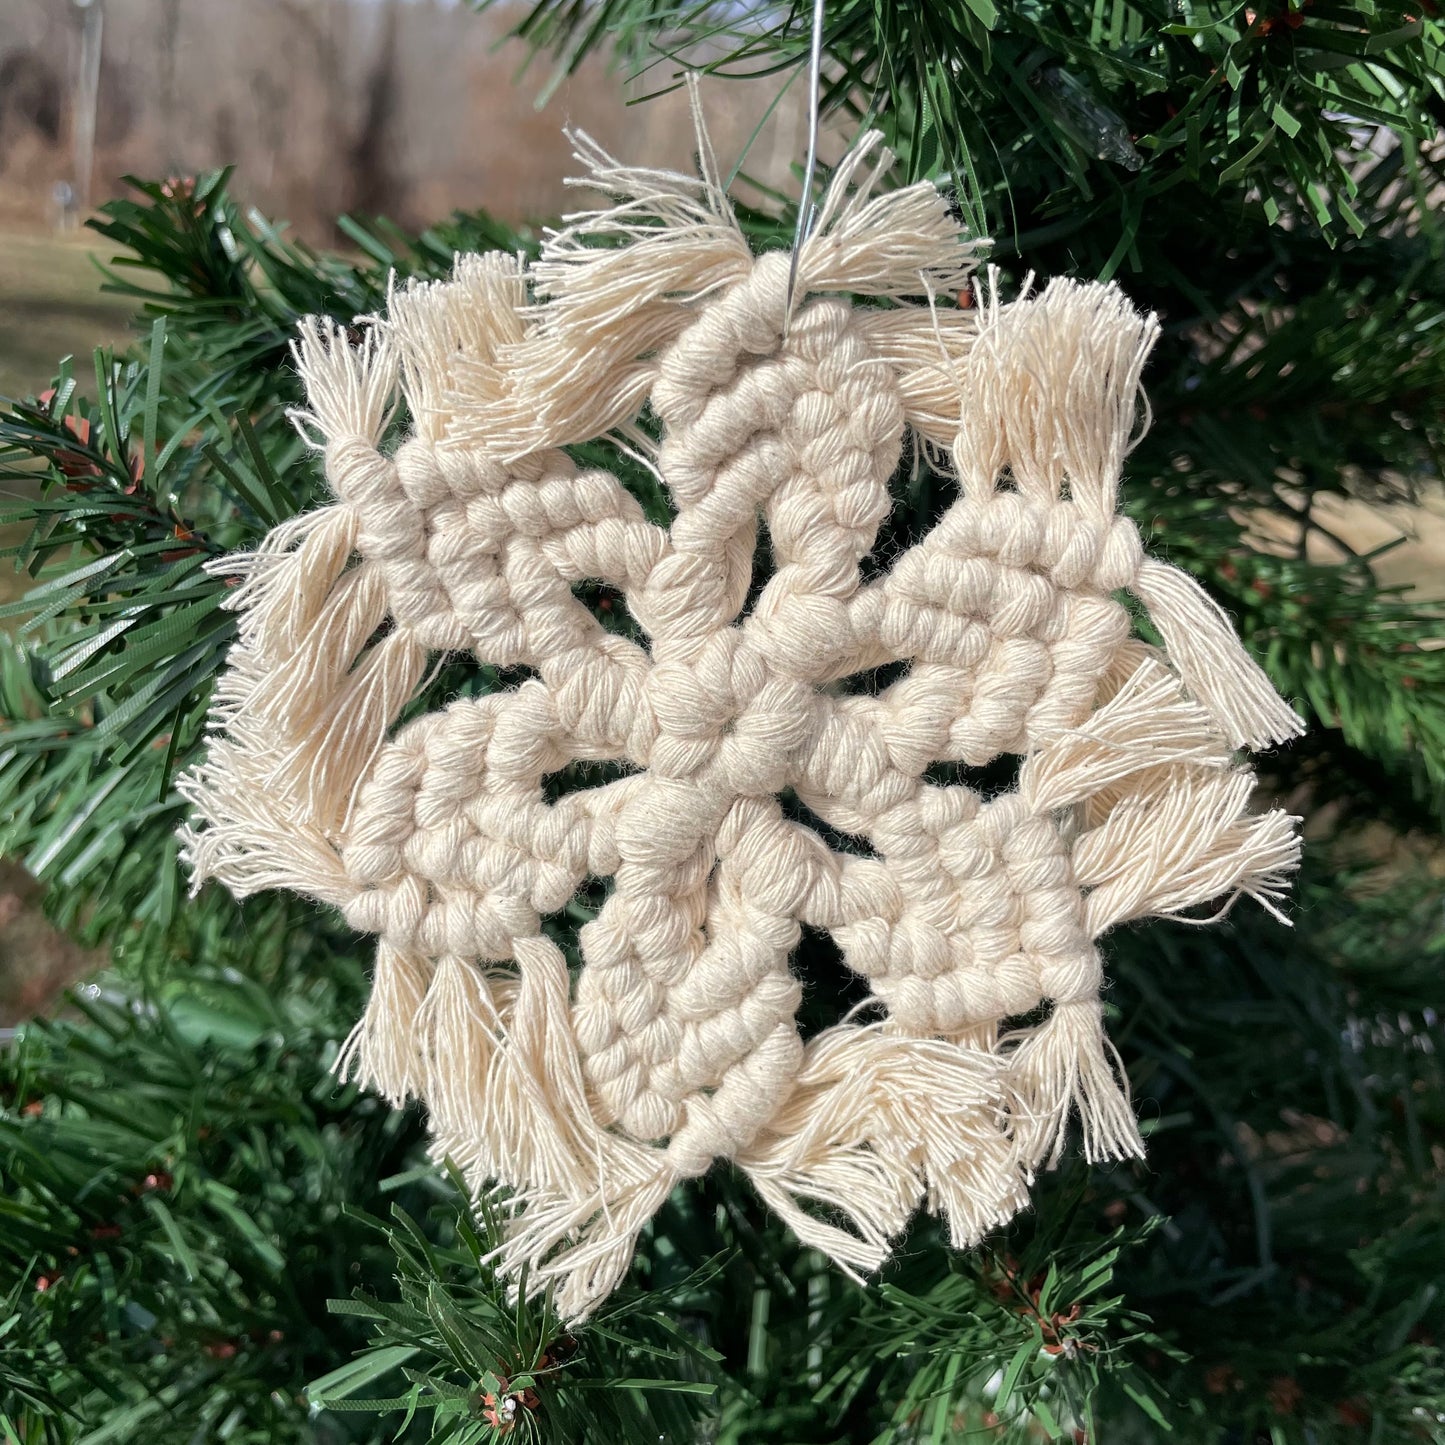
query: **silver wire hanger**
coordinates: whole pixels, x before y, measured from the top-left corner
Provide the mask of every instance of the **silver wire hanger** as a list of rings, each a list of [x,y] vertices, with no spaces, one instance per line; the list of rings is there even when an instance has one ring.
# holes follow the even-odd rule
[[[816,207],[813,201],[813,188],[817,159],[820,124],[822,40],[824,24],[824,0],[813,0],[809,72],[809,112],[808,143],[805,168],[791,255],[785,302],[782,334],[786,337],[793,310],[801,248],[808,238],[816,216]]]

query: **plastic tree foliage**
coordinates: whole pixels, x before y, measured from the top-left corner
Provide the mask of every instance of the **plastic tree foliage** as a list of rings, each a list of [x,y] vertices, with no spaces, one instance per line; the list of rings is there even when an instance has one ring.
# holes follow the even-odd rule
[[[327,1071],[364,998],[365,946],[324,913],[278,895],[238,905],[213,888],[190,901],[176,863],[174,777],[201,747],[208,693],[234,629],[223,580],[203,568],[321,497],[319,469],[284,417],[299,398],[286,344],[304,313],[350,319],[379,305],[390,274],[444,274],[454,251],[531,244],[478,214],[409,238],[383,222],[343,221],[351,259],[314,253],[240,207],[225,173],[137,188],[95,224],[114,247],[109,286],[136,301],[140,329],[126,350],[62,362],[52,387],[0,411],[13,564],[30,575],[0,654],[0,842],[43,881],[52,917],[113,961],[53,1022],[26,1024],[0,1053],[0,1437],[12,1441],[713,1441],[736,1445],[1027,1440],[1352,1442],[1445,1439],[1445,1082],[1440,1065],[1442,808],[1445,803],[1445,608],[1378,580],[1380,557],[1353,547],[1341,505],[1427,502],[1439,484],[1445,386],[1442,27],[1431,2],[1238,7],[1174,0],[839,2],[826,7],[824,102],[833,136],[877,122],[898,153],[897,178],[938,178],[1016,287],[1028,272],[1117,278],[1166,328],[1146,377],[1154,424],[1131,458],[1125,501],[1155,547],[1205,581],[1311,730],[1266,760],[1271,790],[1308,818],[1306,859],[1288,925],[1245,903],[1213,930],[1154,923],[1110,940],[1108,1006],[1150,1146],[1146,1162],[1093,1171],[1074,1155],[1038,1182],[1034,1209],[973,1253],[953,1253],[921,1223],[883,1276],[862,1289],[797,1245],[726,1170],[675,1193],[646,1235],[627,1288],[585,1328],[509,1298],[487,1264],[495,1222],[425,1157],[423,1122],[338,1083]],[[560,75],[602,49],[662,90],[688,65],[800,87],[810,7],[673,6],[653,0],[544,0],[509,16]],[[911,456],[881,555],[921,533],[947,502],[950,483]],[[849,985],[827,939],[809,934],[798,951],[806,1028],[838,1015]],[[489,670],[449,658],[416,707],[499,684]],[[783,198],[747,215],[758,245],[785,244],[793,219]],[[655,508],[656,484],[621,453],[604,458]],[[564,946],[592,906],[583,896],[556,925]]]

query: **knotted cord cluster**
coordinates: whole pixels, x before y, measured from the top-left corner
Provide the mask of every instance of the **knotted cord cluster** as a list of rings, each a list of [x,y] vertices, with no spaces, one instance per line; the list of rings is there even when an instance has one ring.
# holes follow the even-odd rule
[[[1195,582],[1147,555],[1116,494],[1137,416],[1140,373],[1158,329],[1112,287],[1059,281],[1022,301],[959,306],[975,256],[931,184],[874,195],[890,160],[872,135],[839,167],[799,261],[791,317],[786,254],[751,255],[707,157],[701,180],[624,168],[584,142],[589,181],[615,203],[573,218],[530,266],[497,254],[459,258],[454,280],[403,287],[361,345],[309,322],[296,350],[310,405],[298,422],[322,449],[335,504],[278,528],[254,556],[228,559],[241,623],[206,760],[184,782],[196,814],[185,841],[196,881],[216,876],[238,894],[281,885],[326,901],[380,941],[373,998],[342,1060],[390,1098],[425,1098],[438,1152],[511,1202],[500,1264],[582,1316],[616,1285],[642,1227],[676,1183],[732,1158],[798,1234],[854,1271],[874,1268],[920,1203],[944,1212],[961,1246],[1015,1211],[1077,1114],[1091,1158],[1139,1153],[1139,1139],[1102,1025],[1098,936],[1117,923],[1248,893],[1270,905],[1298,858],[1293,818],[1247,812],[1252,780],[1234,750],[1287,738],[1300,726]],[[909,431],[951,458],[958,498],[923,540],[863,581]],[[876,1005],[803,1043],[789,958],[805,925],[830,932]],[[525,681],[394,727],[438,655],[527,670]],[[564,448],[605,434],[650,453],[675,513],[664,529],[608,471],[578,468]],[[604,904],[581,933],[577,978],[545,927],[588,879],[611,880]],[[982,764],[1021,757],[1017,788],[993,799],[927,778],[934,763]],[[603,628],[575,590],[600,581],[622,596],[647,645]],[[619,764],[618,780],[549,799],[547,779],[576,761]],[[392,455],[378,449],[398,384],[414,429]],[[782,806],[786,795],[859,845],[844,854]],[[1146,606],[1164,649],[1133,640],[1123,591]],[[881,690],[846,690],[846,680],[892,664],[903,672]],[[775,566],[751,604],[760,518]]]

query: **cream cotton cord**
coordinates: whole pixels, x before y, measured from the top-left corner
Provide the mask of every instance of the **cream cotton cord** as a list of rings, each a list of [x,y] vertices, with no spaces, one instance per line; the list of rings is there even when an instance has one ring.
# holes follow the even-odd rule
[[[751,254],[710,164],[702,180],[622,166],[583,138],[579,157],[610,205],[572,217],[530,265],[501,255],[459,257],[454,280],[402,286],[359,347],[325,323],[306,324],[295,351],[309,401],[297,424],[322,449],[334,503],[277,528],[254,555],[225,559],[241,630],[217,693],[209,752],[183,783],[194,812],[184,843],[196,884],[216,877],[239,895],[283,886],[322,900],[379,941],[372,999],[340,1062],[389,1098],[426,1101],[438,1154],[508,1205],[498,1264],[582,1318],[620,1281],[642,1228],[675,1185],[731,1158],[800,1238],[857,1274],[877,1268],[916,1207],[943,1212],[960,1247],[1012,1215],[1077,1118],[1091,1159],[1142,1152],[1124,1081],[1103,1029],[1098,938],[1115,924],[1248,894],[1273,907],[1299,857],[1295,818],[1248,811],[1253,779],[1235,753],[1292,737],[1301,726],[1194,580],[1148,555],[1117,499],[1156,326],[1111,286],[1062,281],[1003,305],[990,278],[973,307],[954,306],[976,260],[932,184],[880,192],[891,158],[872,134],[837,168],[797,262],[794,314],[785,328],[789,256]],[[908,431],[950,456],[959,496],[927,536],[872,582],[862,580]],[[802,1042],[789,958],[804,925],[830,931],[877,1007]],[[676,509],[671,528],[655,526],[613,475],[575,466],[563,448],[609,434],[651,449],[638,420],[646,406],[662,432],[652,458]],[[452,652],[531,673],[521,684],[395,725],[437,658]],[[612,880],[605,904],[581,932],[578,977],[542,927],[589,877]],[[924,777],[935,762],[981,766],[1005,754],[1021,757],[1017,788],[991,800]],[[605,631],[572,590],[586,580],[618,589],[649,645]],[[547,801],[543,779],[579,759],[623,764],[620,780]],[[872,856],[843,855],[782,811],[786,789],[829,826],[867,841]],[[842,690],[848,676],[896,662],[907,671],[876,695]],[[399,388],[413,431],[391,456],[377,449]],[[776,567],[747,613],[760,515]],[[1163,649],[1133,640],[1123,592],[1146,607]]]

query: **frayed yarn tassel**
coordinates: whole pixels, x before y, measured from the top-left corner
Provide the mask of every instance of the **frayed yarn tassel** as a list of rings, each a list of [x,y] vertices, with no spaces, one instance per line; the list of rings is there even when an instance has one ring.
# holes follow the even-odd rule
[[[278,818],[296,819],[330,836],[343,828],[363,776],[386,739],[388,729],[412,695],[425,669],[428,652],[407,629],[399,629],[365,652],[349,672],[345,669],[366,638],[364,628],[346,628],[337,649],[322,661],[310,646],[287,669],[269,670],[255,678],[244,654],[218,684],[212,724],[226,731],[211,742],[212,758],[243,768],[244,784],[271,798]],[[287,682],[290,676],[310,676],[325,683],[309,693]]]
[[[424,672],[427,652],[406,629],[399,629],[366,652],[361,651],[385,610],[381,593],[372,588],[372,606],[357,606],[372,570],[364,566],[343,576],[288,657],[283,634],[294,630],[298,614],[259,588],[251,604],[269,609],[251,644],[238,645],[217,684],[210,719],[212,733],[205,760],[181,776],[177,788],[191,804],[197,821],[182,829],[183,855],[197,888],[208,877],[217,877],[240,896],[268,887],[291,888],[342,907],[359,892],[340,861],[337,836],[349,813],[360,782]],[[313,540],[332,562],[337,534],[317,532],[289,559],[300,558]],[[266,579],[266,587],[286,587],[297,575],[276,570]]]
[[[614,204],[600,209],[568,214],[562,228],[548,233],[531,273],[539,304],[534,311],[544,332],[557,321],[570,332],[607,331],[637,303],[646,306],[669,297],[702,297],[734,278],[740,263],[750,264],[751,254],[722,185],[698,105],[693,107],[702,175],[695,177],[658,169],[623,166],[583,131],[567,131],[585,175],[567,180],[569,185],[604,193]]]
[[[579,181],[614,198],[609,208],[571,215],[562,229],[549,235],[527,274],[535,294],[526,338],[506,351],[511,391],[457,417],[451,431],[505,459],[629,428],[657,378],[658,354],[696,318],[699,302],[752,276],[755,262],[718,177],[704,130],[698,128],[703,177],[622,166],[585,135],[573,135],[577,156],[589,173]],[[925,182],[879,195],[872,194],[893,163],[879,133],[871,132],[835,169],[812,232],[799,253],[795,302],[813,293],[842,291],[887,298],[955,296],[975,269],[980,242],[963,234],[936,187]],[[921,371],[914,411],[940,442],[958,425],[958,386],[938,370],[938,357],[931,345],[924,357],[899,356],[901,374]],[[940,312],[937,326],[945,363],[972,322],[958,319],[966,313]]]
[[[346,330],[326,318],[306,317],[299,323],[299,337],[290,348],[307,397],[307,405],[287,413],[304,440],[319,449],[329,444],[357,442],[374,449],[389,421],[398,375],[398,356],[382,332],[373,326],[364,330],[357,346],[350,345]]]
[[[782,1218],[801,1242],[820,1251],[852,1277],[878,1269],[888,1256],[892,1238],[903,1230],[922,1193],[922,1182],[896,1141],[880,1131],[876,1108],[888,1051],[897,1051],[898,1041],[886,1039],[878,1027],[844,1027],[827,1030],[808,1043],[802,1068],[787,1099],[755,1142],[736,1158],[764,1202]],[[852,1225],[848,1230],[808,1212],[805,1201]]]
[[[557,1309],[569,1321],[583,1320],[619,1283],[633,1261],[639,1235],[682,1177],[660,1150],[622,1137],[599,1124],[585,1084],[570,1017],[570,979],[564,958],[548,939],[518,940],[519,977],[512,1006],[504,1017],[505,1035],[487,1102],[486,1134],[493,1154],[486,1170],[507,1213],[505,1237],[490,1257],[516,1291],[531,1295],[552,1288]]]
[[[208,879],[217,879],[239,899],[270,889],[290,889],[341,909],[359,892],[328,836],[297,809],[278,802],[267,790],[265,761],[219,738],[212,742],[206,759],[177,778],[177,792],[189,803],[193,818],[179,829],[181,863],[190,871],[193,896]]]
[[[269,887],[290,888],[342,907],[358,893],[340,861],[333,834],[349,807],[356,781],[420,673],[401,643],[352,670],[386,613],[381,577],[369,566],[347,570],[357,539],[358,517],[345,503],[278,527],[257,552],[216,567],[242,578],[228,604],[238,612],[240,641],[217,683],[210,716],[212,736],[205,761],[179,779],[179,791],[191,802],[197,822],[182,829],[183,857],[192,869],[194,887],[215,876],[240,896]],[[328,450],[328,471],[338,450],[359,451],[379,465],[388,465],[373,449],[387,423],[398,370],[394,349],[373,329],[353,348],[340,327],[309,317],[292,352],[306,388],[309,408],[292,412],[292,420],[308,443]]]
[[[998,1056],[973,1041],[918,1038],[871,1025],[831,1029],[811,1041],[795,1088],[758,1141],[736,1159],[762,1196],[803,1242],[819,1249],[850,1274],[878,1269],[921,1198],[948,1220],[954,1244],[967,1248],[1023,1204],[1023,1182],[1006,1128],[1004,1068]],[[806,1211],[804,1203],[816,1204],[853,1225],[847,1231]]]
[[[1245,650],[1226,613],[1187,572],[1157,561],[1145,560],[1130,589],[1145,605],[1165,644],[1166,654],[1190,692],[1216,719],[1233,746],[1261,749],[1299,735],[1304,731],[1303,721],[1279,696],[1266,674]]]
[[[1156,316],[1140,314],[1115,285],[1055,279],[1039,295],[999,304],[996,274],[992,268],[980,294],[976,338],[970,351],[962,427],[953,443],[954,460],[964,485],[991,490],[1005,465],[1022,496],[1046,506],[1067,497],[1082,515],[1097,523],[1111,523],[1116,512],[1121,468],[1136,435],[1142,370],[1160,331]]]
[[[529,1296],[551,1287],[556,1310],[570,1323],[585,1320],[622,1280],[631,1265],[641,1233],[683,1177],[666,1168],[604,1200],[599,1194],[583,1200],[535,1194],[512,1199],[521,1208],[509,1225],[507,1241],[490,1256],[503,1274],[517,1283],[524,1275]]]
[[[1052,811],[1088,800],[1115,799],[1125,783],[1139,784],[1142,775],[1189,765],[1210,769],[1225,768],[1231,760],[1228,750],[1205,709],[1183,696],[1178,679],[1158,660],[1147,657],[1113,697],[1081,724],[1058,736],[1028,756],[1020,772],[1019,791],[1026,804],[1035,811]]]
[[[413,695],[425,672],[429,651],[409,629],[399,628],[368,650],[335,695],[325,713],[312,721],[277,770],[277,784],[303,790],[308,813],[327,828],[344,829],[359,790],[391,726]]]
[[[433,1155],[455,1161],[474,1193],[495,1195],[504,1207],[507,1231],[491,1257],[502,1274],[532,1295],[550,1286],[566,1319],[581,1319],[614,1288],[630,1264],[638,1234],[680,1178],[660,1150],[620,1137],[598,1124],[585,1085],[569,1015],[570,980],[564,957],[548,939],[536,937],[517,940],[517,976],[501,977],[458,959],[441,960],[417,1017],[425,1064],[423,1090],[433,1117]]]
[[[267,663],[281,663],[295,654],[342,573],[356,545],[358,519],[352,507],[335,505],[304,513],[272,530],[255,552],[231,554],[206,563],[204,571],[232,581],[223,606],[239,614],[238,629],[242,644]]]
[[[1147,406],[1138,430],[1142,371],[1161,331],[1157,316],[1140,313],[1117,286],[1081,283],[1057,277],[1031,305],[1033,324],[1026,329],[1021,360],[1034,384],[1033,466],[1042,471],[1056,458],[1067,479],[1069,498],[1098,520],[1113,519],[1117,505],[1119,482],[1126,456],[1147,425]]]
[[[305,737],[332,706],[362,652],[387,615],[384,580],[375,566],[364,564],[342,574],[318,608],[306,632],[287,655],[278,655],[279,638],[260,638],[256,647],[245,649],[219,681],[212,721],[230,726],[242,717],[262,721],[273,734],[288,740]],[[286,616],[275,619],[289,628],[292,618]],[[270,657],[261,651],[269,643]]]
[[[418,1016],[429,985],[430,966],[422,959],[394,948],[383,939],[378,943],[372,987],[366,1010],[338,1053],[332,1072],[343,1082],[353,1080],[379,1093],[396,1108],[422,1093],[424,1072],[419,1040]]]
[[[487,1135],[502,1141],[512,1176],[499,1170],[498,1177],[524,1179],[552,1193],[580,1199],[605,1198],[613,1187],[623,1191],[658,1172],[659,1151],[610,1132],[598,1123],[585,1082],[571,1017],[571,980],[564,956],[550,940],[536,936],[515,942],[518,975],[504,1019],[505,1047],[499,1058],[498,1088],[488,1098]]]
[[[180,831],[182,861],[191,871],[193,893],[209,878],[217,878],[240,898],[269,888],[289,888],[340,907],[359,891],[346,872],[325,818],[309,805],[303,792],[285,781],[288,759],[298,745],[294,729],[277,725],[272,706],[293,695],[285,679],[309,672],[309,664],[331,643],[324,619],[354,539],[355,520],[349,508],[337,507],[282,527],[259,552],[244,559],[244,580],[229,604],[241,613],[240,639],[216,685],[209,720],[212,733],[204,760],[179,776],[177,790],[191,804],[192,818]]]
[[[308,530],[287,526],[285,544],[301,538],[295,549],[282,552],[269,548],[211,564],[218,575],[235,575],[242,579],[225,604],[239,614],[239,646],[233,649],[228,666],[219,678],[209,714],[212,729],[228,727],[245,714],[263,714],[296,690],[299,678],[311,678],[327,667],[343,674],[360,646],[384,613],[384,601],[373,586],[370,624],[351,617],[360,571],[349,575],[345,569],[356,540],[356,516],[348,506],[322,509]],[[337,659],[347,633],[356,637],[349,651]]]
[[[873,194],[895,162],[879,131],[867,132],[834,170],[810,232],[798,256],[798,294],[839,291],[888,298],[952,296],[965,286],[978,263],[978,251],[989,242],[964,234],[940,191],[931,182],[921,181],[902,189]]]
[[[1015,1100],[1012,1130],[1019,1162],[1030,1175],[1040,1166],[1052,1167],[1062,1154],[1070,1119],[1077,1114],[1082,1131],[1084,1156],[1090,1163],[1143,1155],[1143,1145],[1129,1100],[1127,1078],[1104,1028],[1102,1006],[1095,998],[1056,1003],[1048,1020],[1002,1041],[1009,1048],[1007,1077]]]
[[[823,1254],[844,1274],[856,1281],[880,1268],[890,1255],[890,1236],[901,1231],[902,1222],[885,1231],[880,1222],[888,1217],[878,1209],[880,1202],[887,1206],[894,1189],[896,1171],[867,1149],[835,1150],[822,1170],[815,1161],[794,1162],[787,1157],[793,1150],[774,1150],[774,1157],[743,1169],[757,1194],[800,1243]],[[803,1206],[806,1201],[851,1221],[857,1232],[824,1221]]]
[[[520,258],[496,253],[457,256],[450,281],[411,281],[392,290],[382,328],[399,356],[402,388],[418,437],[438,445],[465,445],[471,438],[469,423],[504,397],[508,384],[500,359],[507,348],[521,342],[525,333],[526,281]]]
[[[1086,890],[1085,921],[1091,938],[1120,923],[1149,915],[1189,919],[1184,910],[1240,895],[1252,897],[1279,918],[1278,905],[1298,864],[1301,846],[1296,818],[1277,810],[1254,816],[1246,811],[1255,780],[1249,772],[1229,770],[1205,774],[1182,772],[1153,794],[1123,798],[1099,825],[1079,835],[1072,850],[1076,881]]]
[[[1146,659],[1110,702],[1083,725],[1032,755],[1021,774],[1020,791],[1036,809],[1085,804],[1071,851],[1075,880],[1083,891],[1083,929],[1091,940],[1128,919],[1151,915],[1173,916],[1222,896],[1252,895],[1273,912],[1300,854],[1295,820],[1277,811],[1254,817],[1246,812],[1254,777],[1233,767],[1211,722],[1196,705],[1180,697],[1178,682],[1156,662]],[[1073,1114],[1080,1119],[1086,1157],[1092,1161],[1142,1155],[1142,1145],[1128,1100],[1127,1080],[1104,1030],[1101,1003],[1071,990],[1043,1023],[1007,1038],[1010,1086],[1018,1100],[1013,1133],[1026,1170],[1057,1162]],[[1097,981],[1097,960],[1084,960],[1078,982]],[[1150,737],[1146,719],[1157,719],[1159,738]],[[1174,757],[1156,749],[1170,740]]]
[[[954,1247],[971,1248],[993,1228],[1007,1221],[1026,1203],[1025,1184],[1007,1128],[1009,1085],[1004,1063],[994,1047],[992,1028],[948,1038],[918,1038],[891,1031],[886,1024],[884,1036],[891,1045],[874,1100],[875,1136],[899,1150],[924,1184],[928,1210],[946,1218]]]
[[[549,235],[528,273],[537,299],[531,334],[508,356],[514,384],[510,399],[468,420],[468,438],[507,459],[604,434],[635,419],[656,374],[656,353],[683,330],[695,314],[692,303],[747,277],[752,267],[752,255],[717,179],[622,166],[583,133],[572,134],[577,156],[589,173],[580,182],[614,197],[613,207],[568,216],[564,228]]]
[[[488,996],[486,976],[473,963],[458,956],[445,956],[435,960],[429,986],[413,1017],[423,1075],[423,1088],[437,1134],[460,1134],[475,1131],[480,1122],[480,1104],[485,1092],[496,1047],[496,1014]]]

